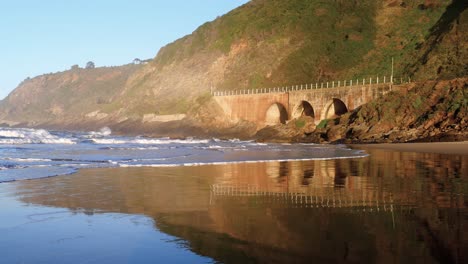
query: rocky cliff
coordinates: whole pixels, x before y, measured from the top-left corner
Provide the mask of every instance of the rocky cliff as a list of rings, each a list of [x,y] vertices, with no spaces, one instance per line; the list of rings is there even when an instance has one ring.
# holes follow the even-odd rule
[[[468,139],[468,78],[461,78],[448,81],[430,81],[409,84],[374,101],[358,108],[335,119],[323,120],[312,133],[305,133],[299,129],[291,129],[291,125],[271,127],[261,130],[258,134],[259,138],[268,139],[274,138],[282,140],[293,138],[298,141],[307,141],[319,143],[327,142],[348,143],[416,142],[421,141],[462,141]]]

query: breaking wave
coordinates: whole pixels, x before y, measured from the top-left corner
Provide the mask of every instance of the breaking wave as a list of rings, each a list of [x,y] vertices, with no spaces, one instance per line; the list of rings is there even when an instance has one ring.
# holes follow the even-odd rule
[[[2,128],[0,131],[0,144],[77,144],[74,140],[53,135],[47,131],[43,129],[28,129],[24,128],[16,129]]]
[[[92,139],[93,143],[98,144],[135,144],[148,145],[171,144],[205,144],[211,142],[208,140],[204,140],[186,139],[182,140],[178,139],[174,139],[164,138],[160,139],[138,138],[125,139],[119,138],[121,139],[111,138],[104,138],[100,139]]]
[[[81,168],[118,167],[159,167],[176,166],[217,165],[233,163],[268,162],[355,158],[367,156],[365,153],[349,149],[344,146],[337,146],[310,144],[287,144],[261,143],[236,139],[227,140],[215,139],[196,139],[192,138],[182,139],[135,137],[114,136],[109,128],[104,127],[98,131],[85,133],[52,131],[41,129],[15,128],[0,128],[0,182],[46,177],[69,174]]]

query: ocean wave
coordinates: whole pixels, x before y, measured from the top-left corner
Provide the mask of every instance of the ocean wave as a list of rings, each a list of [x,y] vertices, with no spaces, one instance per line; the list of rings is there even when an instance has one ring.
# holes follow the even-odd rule
[[[8,158],[4,158],[4,160],[20,162],[48,162],[52,161],[51,159],[35,158],[12,158],[6,157]]]
[[[95,139],[97,138],[90,140],[94,143],[97,144],[112,145],[117,144],[115,145],[124,144],[154,145],[165,144],[205,144],[209,143],[209,140],[182,139],[168,139],[164,138],[160,139],[142,138],[125,139],[119,138],[103,138]]]
[[[0,144],[8,145],[29,144],[77,144],[73,139],[60,137],[53,135],[47,131],[42,129],[30,129],[24,128],[18,129],[2,128],[0,131]]]
[[[7,170],[18,169],[25,168],[25,166],[23,166],[16,164],[0,164],[0,170]]]
[[[84,138],[97,138],[110,136],[112,134],[112,130],[108,127],[104,127],[97,131],[92,131],[87,133],[81,136]]]
[[[273,159],[251,160],[242,160],[224,161],[202,162],[173,163],[153,164],[146,164],[140,163],[136,164],[116,163],[120,167],[130,167],[128,168],[135,167],[135,168],[142,167],[173,167],[194,166],[217,165],[222,165],[250,163],[258,163],[281,162],[305,161],[322,160],[327,160],[344,159],[361,158],[368,157],[368,154],[361,154],[363,155],[340,157],[332,157],[310,158],[301,158],[279,159]]]
[[[15,128],[0,128],[0,182],[10,179],[22,179],[53,176],[83,168],[118,167],[164,167],[185,166],[216,165],[240,163],[249,163],[295,161],[320,160],[348,158],[358,158],[368,156],[365,153],[349,149],[343,145],[334,145],[262,143],[252,141],[211,139],[196,139],[192,138],[182,139],[112,136],[110,129],[104,128],[96,132],[51,132],[41,129]],[[19,144],[30,144],[26,146],[16,146]]]

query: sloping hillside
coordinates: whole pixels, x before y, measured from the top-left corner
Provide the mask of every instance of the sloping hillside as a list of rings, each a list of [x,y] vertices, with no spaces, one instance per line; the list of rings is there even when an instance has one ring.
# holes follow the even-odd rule
[[[87,116],[96,118],[99,110],[104,109],[118,96],[125,86],[127,79],[142,65],[135,65],[131,64],[126,66],[85,69],[78,68],[58,73],[47,74],[23,81],[12,93],[1,102],[0,109],[0,118],[6,121],[11,121],[14,123],[29,123],[29,125],[34,125],[50,121],[63,122],[72,119],[76,120]],[[101,114],[101,118],[106,117]]]
[[[467,60],[467,3],[463,0],[309,0],[253,0],[248,3],[211,22],[204,24],[191,34],[163,47],[151,63],[141,66],[127,66],[114,68],[72,71],[37,77],[20,85],[11,95],[0,104],[0,117],[5,120],[27,122],[31,125],[53,122],[57,128],[64,122],[74,122],[76,127],[91,120],[116,125],[124,120],[138,122],[146,115],[159,115],[187,113],[190,117],[199,106],[209,102],[210,90],[229,90],[279,86],[308,82],[390,75],[392,56],[395,61],[395,77],[409,77],[421,81],[429,79],[464,77],[468,75]],[[148,130],[157,124],[145,124]],[[206,118],[210,113],[198,113]],[[139,130],[133,122],[131,128]]]
[[[454,3],[448,6],[441,18],[432,26],[424,42],[419,43],[416,47],[417,55],[417,60],[410,60],[404,70],[404,71],[412,74],[418,80],[434,79],[436,77],[440,79],[449,79],[467,76],[468,72],[468,13],[467,9],[468,5],[468,1],[454,1]]]
[[[463,55],[467,53],[464,47],[466,32],[461,30],[465,22],[454,32],[453,27],[466,7],[465,1],[379,1],[373,0],[351,1],[254,0],[224,16],[202,26],[192,34],[162,48],[152,64],[138,73],[124,93],[135,100],[121,100],[120,105],[131,112],[154,111],[161,114],[187,111],[196,97],[208,93],[211,87],[223,90],[281,86],[314,81],[361,78],[367,76],[390,75],[392,56],[395,61],[395,76],[412,77],[423,79],[436,79],[441,72],[426,70],[427,59],[446,52],[446,48],[456,44]],[[460,34],[458,43],[450,43],[439,49],[441,36]],[[458,65],[447,70],[446,76],[465,76],[468,70]],[[427,54],[425,45],[429,45],[431,52]]]

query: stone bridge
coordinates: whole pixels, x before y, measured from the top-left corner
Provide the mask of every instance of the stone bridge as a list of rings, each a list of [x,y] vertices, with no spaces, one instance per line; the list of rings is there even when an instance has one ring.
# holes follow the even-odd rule
[[[254,89],[254,90],[220,91],[213,92],[214,98],[221,107],[226,115],[234,122],[242,120],[250,121],[256,123],[258,127],[262,127],[281,123],[285,123],[289,120],[305,116],[313,117],[316,124],[325,119],[334,118],[354,109],[383,95],[395,88],[394,82],[387,81],[384,77],[382,82],[378,78],[372,79],[372,78],[352,81],[320,83],[303,85],[298,85],[289,87]]]

